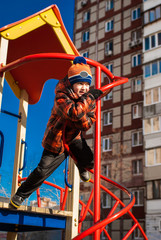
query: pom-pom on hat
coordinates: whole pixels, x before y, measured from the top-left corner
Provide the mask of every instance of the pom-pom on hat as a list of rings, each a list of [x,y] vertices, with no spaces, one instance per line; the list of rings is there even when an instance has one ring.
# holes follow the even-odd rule
[[[88,82],[90,86],[92,79],[92,75],[90,67],[87,63],[85,58],[80,56],[79,56],[75,58],[73,62],[73,65],[69,68],[68,73],[68,78],[71,84],[72,85],[78,82]]]

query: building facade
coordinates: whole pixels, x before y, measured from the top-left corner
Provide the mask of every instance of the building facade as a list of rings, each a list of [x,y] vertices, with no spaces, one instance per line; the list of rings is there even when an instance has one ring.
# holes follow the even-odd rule
[[[143,112],[144,124],[144,132],[145,154],[145,173],[144,177],[146,184],[147,191],[146,214],[146,227],[147,235],[148,239],[161,239],[161,26],[161,1],[157,0],[155,1],[149,0],[144,2],[143,9],[144,13],[143,18],[143,67],[144,76],[143,74],[144,82],[144,108]]]
[[[142,49],[143,31],[142,21],[143,5],[143,0],[75,0],[75,12],[74,41],[75,45],[80,53],[84,56],[97,61],[104,65],[116,76],[123,76],[129,78],[129,82],[121,86],[115,87],[109,95],[102,99],[101,114],[102,127],[101,128],[101,150],[102,148],[101,158],[102,174],[111,178],[127,187],[134,193],[136,200],[135,206],[133,208],[133,212],[145,230],[145,213],[146,187],[144,179],[145,159],[145,154],[143,140],[143,70],[142,66],[143,62],[143,53]],[[108,230],[112,239],[122,239],[131,227],[133,223],[125,216],[108,226]],[[104,192],[102,191],[101,202],[102,212],[101,217],[105,218],[110,210],[113,203],[112,199]],[[90,190],[90,185],[81,183],[81,197],[84,202],[88,198]],[[93,148],[94,144],[93,135],[93,128],[86,133],[86,138],[89,145]],[[126,196],[119,190],[112,190],[125,204],[128,200]],[[136,229],[130,239],[141,239],[140,232]],[[108,83],[108,79],[102,75],[102,86]],[[86,228],[93,224],[89,220],[85,222]],[[107,239],[103,233],[100,239]],[[94,84],[94,75],[93,77],[93,86]]]

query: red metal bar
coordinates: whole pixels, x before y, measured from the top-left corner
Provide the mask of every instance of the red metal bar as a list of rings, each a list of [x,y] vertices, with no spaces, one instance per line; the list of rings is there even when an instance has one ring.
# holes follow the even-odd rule
[[[39,187],[36,191],[37,195],[37,201],[38,207],[41,207],[41,203],[40,194],[40,190]]]
[[[108,215],[107,218],[111,217],[114,212],[116,209],[119,203],[119,201],[116,201],[114,205]],[[107,235],[106,231],[107,232],[105,228],[105,226],[101,229],[101,233],[103,230],[108,238],[109,239],[111,239],[108,233],[108,235]]]
[[[60,211],[62,209],[63,201],[63,194],[64,192],[61,188],[60,193]]]
[[[80,216],[80,220],[83,216],[84,211],[85,207],[85,204],[83,204],[81,209]],[[82,222],[79,222],[78,229],[78,235],[81,231]]]
[[[106,225],[112,222],[122,216],[129,210],[131,209],[134,204],[134,198],[133,201],[132,201],[125,207],[119,211],[119,213],[114,214],[116,215],[111,216],[111,218],[105,219],[104,220],[97,223],[93,226],[88,229],[74,238],[72,239],[75,240],[79,240],[83,239],[87,236],[95,232],[99,229],[100,229]],[[100,234],[99,237],[100,239]]]
[[[112,217],[112,215],[116,209],[119,203],[119,201],[116,201],[114,205],[109,213],[107,217],[108,219],[111,215]]]
[[[137,226],[141,232],[144,238],[144,239],[148,240],[142,228],[131,212],[128,210],[131,209],[135,201],[135,198],[131,199],[130,203],[126,206],[125,205],[122,201],[111,192],[110,191],[110,190],[105,187],[101,185],[100,187],[109,194],[117,201],[112,209],[112,210],[105,220],[95,225],[98,225],[93,227],[87,230],[73,239],[77,240],[84,238],[84,236],[87,236],[93,232],[97,230],[97,228],[103,229],[101,228],[103,228],[109,223],[115,220],[123,215],[127,212],[133,220],[135,223],[135,225],[130,230],[128,234],[130,235],[135,227],[137,224]],[[123,191],[130,196],[130,198],[132,197],[129,191],[125,188],[119,184],[101,175],[101,178],[105,180]],[[112,216],[111,216],[115,209],[118,204],[118,202],[120,203],[122,207],[124,207],[121,211],[116,214]],[[62,189],[64,192],[64,189],[56,185],[45,181],[44,183],[45,183],[48,185],[50,185],[59,189]],[[80,200],[80,204],[85,208],[85,204]],[[93,212],[89,209],[88,208],[88,212],[93,216]],[[26,178],[21,178],[23,179],[19,179],[19,182],[26,180]],[[65,192],[69,192],[67,186]],[[93,183],[95,182],[91,179],[90,182]],[[90,171],[93,172],[93,170]],[[64,210],[63,208],[62,210]],[[64,197],[65,199],[65,196]]]
[[[122,240],[126,240],[132,233],[138,225],[137,222],[129,231]]]
[[[83,204],[85,208],[86,204],[85,204],[80,200],[79,199],[79,203],[83,206]],[[93,216],[94,216],[93,211],[92,213],[91,209],[88,209],[88,212]]]
[[[94,193],[93,188],[90,195],[90,196],[86,205],[86,206],[83,216],[80,218],[79,223],[83,222],[86,216],[88,211],[93,198],[93,191]]]
[[[101,101],[97,99],[96,104],[96,114],[95,133],[95,139],[94,154],[95,158],[94,163],[94,224],[98,223],[100,220],[100,211],[101,207],[100,204],[100,181],[101,163],[101,140]],[[96,69],[95,77],[96,79],[96,86],[95,84],[96,89],[100,89],[101,85],[101,68],[98,66]],[[98,230],[94,232],[94,240],[99,240],[100,238],[100,229],[98,229]]]
[[[103,229],[103,230],[106,235],[108,239],[108,240],[112,240],[106,229]]]
[[[107,85],[101,87],[100,90],[103,90],[101,91],[106,92],[107,90],[117,86],[125,83],[128,82],[128,78],[124,78],[116,76],[114,76],[113,82],[112,82]],[[118,81],[115,81],[116,80]]]
[[[61,209],[62,210],[66,209],[65,208],[67,198],[68,192],[68,187],[66,185],[65,190],[62,206]]]
[[[26,63],[36,61],[41,61],[45,59],[58,59],[75,60],[73,59],[77,56],[73,55],[71,55],[63,53],[38,53],[40,54],[36,54],[25,56],[10,63],[5,66],[2,66],[0,63],[0,73],[6,72],[18,67]],[[95,67],[99,66],[104,73],[106,73],[111,80],[115,78],[114,77],[112,73],[103,65],[95,61],[90,59],[86,59],[88,64],[89,64],[94,67]]]
[[[95,225],[88,229],[87,230],[76,237],[75,236],[74,240],[85,239],[83,238],[91,234],[97,230],[98,228],[102,228],[103,227],[111,222],[112,222],[123,215],[127,212],[129,212],[128,213],[134,221],[135,222],[136,222],[144,238],[145,239],[147,240],[147,238],[143,230],[138,222],[133,215],[129,210],[131,209],[135,202],[135,199],[131,193],[125,188],[119,184],[111,180],[106,178],[105,177],[101,175],[101,178],[107,179],[107,183],[108,181],[115,186],[116,186],[122,190],[129,195],[131,199],[128,205],[126,207],[125,205],[122,201],[111,192],[110,191],[110,190],[101,185],[101,188],[111,195],[115,200],[119,201],[114,204],[117,205],[118,205],[118,202],[120,203],[122,207],[124,207],[123,209],[114,215],[109,218],[109,214],[107,218]],[[91,182],[93,182],[92,179]],[[114,209],[113,210],[114,212]]]

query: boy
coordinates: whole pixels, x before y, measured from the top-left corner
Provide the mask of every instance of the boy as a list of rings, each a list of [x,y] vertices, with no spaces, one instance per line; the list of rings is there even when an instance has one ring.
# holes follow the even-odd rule
[[[51,175],[54,171],[64,160],[68,155],[64,147],[62,138],[65,124],[66,122],[65,137],[66,143],[68,144],[70,151],[77,160],[76,166],[77,165],[81,179],[86,182],[90,180],[89,174],[86,168],[91,170],[94,166],[93,154],[86,142],[82,137],[82,131],[87,131],[95,121],[95,101],[102,93],[102,91],[95,89],[88,90],[92,80],[92,76],[90,68],[86,63],[85,58],[79,56],[74,59],[73,64],[68,71],[68,76],[66,77],[57,84],[55,91],[55,100],[51,115],[47,124],[47,127],[43,138],[42,145],[44,149],[40,162],[37,167],[22,184],[10,201],[10,207],[19,208],[23,201],[31,195],[43,182],[47,178]]]

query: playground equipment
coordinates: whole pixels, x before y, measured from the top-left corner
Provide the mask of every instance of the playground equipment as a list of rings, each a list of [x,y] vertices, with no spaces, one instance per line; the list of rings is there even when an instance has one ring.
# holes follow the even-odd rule
[[[4,76],[14,93],[20,100],[19,112],[21,117],[18,122],[16,145],[12,186],[12,196],[15,192],[20,182],[25,180],[22,176],[22,172],[25,166],[25,162],[22,157],[22,144],[27,148],[25,140],[28,104],[34,104],[38,102],[42,92],[43,86],[48,79],[52,78],[60,80],[65,76],[72,61],[79,53],[68,35],[61,18],[58,8],[54,4],[38,13],[18,22],[5,27],[0,30],[1,37],[0,42],[0,78],[1,82],[0,93],[0,107],[1,104]],[[8,230],[12,232],[33,230],[52,229],[56,228],[67,229],[66,234],[66,240],[75,239],[75,240],[82,239],[90,234],[93,234],[93,239],[99,240],[101,232],[104,231],[108,239],[112,239],[111,238],[105,228],[106,225],[122,216],[126,213],[133,219],[134,225],[124,237],[124,240],[128,238],[135,228],[139,228],[144,238],[147,239],[146,235],[138,222],[130,211],[135,201],[134,196],[124,187],[108,178],[100,175],[101,157],[101,102],[99,98],[96,102],[97,107],[96,116],[97,120],[95,126],[95,144],[94,148],[95,162],[94,171],[90,170],[94,175],[94,179],[90,182],[95,184],[86,206],[82,201],[79,200],[79,183],[78,171],[71,160],[69,166],[69,180],[67,180],[67,168],[66,171],[66,179],[67,185],[65,189],[46,181],[44,183],[57,188],[60,192],[60,211],[41,208],[40,193],[39,189],[37,190],[38,208],[34,209],[29,214],[29,207],[23,205],[19,210],[15,210],[8,209],[8,205],[1,203],[0,214],[1,230]],[[114,76],[106,67],[90,59],[86,59],[88,64],[95,68],[95,87],[102,90],[106,94],[114,87],[124,83],[129,79]],[[116,201],[106,219],[100,221],[100,193],[101,189],[111,195]],[[130,202],[126,205],[107,188],[101,184],[101,179],[115,186],[123,191],[130,197]],[[94,225],[81,234],[81,225],[88,212],[93,216]],[[101,76],[102,72],[109,78],[109,84],[105,86],[101,86]],[[91,200],[94,199],[94,212],[90,208]],[[79,219],[78,214],[79,210],[79,202],[82,206]],[[115,212],[120,203],[122,209]],[[64,138],[64,145],[69,152],[69,150]],[[41,220],[37,222],[34,221],[37,217]],[[70,187],[70,192],[67,188]],[[13,217],[9,218],[10,214]]]

